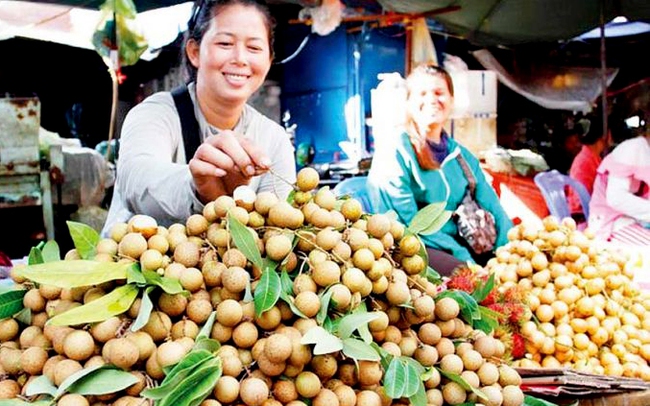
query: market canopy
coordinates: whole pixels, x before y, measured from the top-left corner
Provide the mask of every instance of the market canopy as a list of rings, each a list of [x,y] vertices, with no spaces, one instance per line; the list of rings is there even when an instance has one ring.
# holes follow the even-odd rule
[[[462,37],[477,45],[512,45],[524,43],[563,40],[573,38],[600,25],[601,17],[601,3],[605,23],[620,15],[631,21],[650,20],[650,1],[644,0],[456,0],[377,0],[385,10],[403,13],[433,13],[437,10],[453,10],[439,14],[433,14],[430,18],[441,24],[445,32]]]
[[[624,16],[631,21],[650,20],[650,2],[646,0],[604,0],[600,1],[588,0],[342,0],[351,8],[361,8],[374,11],[383,9],[384,13],[424,14],[441,26],[443,32],[466,39],[477,45],[512,45],[533,42],[565,40],[575,37],[599,26],[601,19],[601,3],[604,21],[608,22],[618,16]],[[31,0],[31,2],[57,4],[98,10],[105,0]],[[184,0],[136,0],[137,12],[156,9],[184,3]],[[269,0],[270,4],[292,3],[308,7],[326,3],[326,0]]]

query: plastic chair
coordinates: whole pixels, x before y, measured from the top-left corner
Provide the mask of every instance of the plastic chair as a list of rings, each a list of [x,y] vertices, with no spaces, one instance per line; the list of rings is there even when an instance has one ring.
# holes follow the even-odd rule
[[[585,219],[589,218],[589,209],[590,195],[586,188],[583,184],[576,180],[555,170],[549,170],[551,171],[541,172],[534,176],[534,181],[540,190],[544,198],[551,215],[558,217],[560,219],[571,216],[565,191],[566,186],[571,187],[577,193],[581,203]]]
[[[357,176],[355,177],[347,178],[339,182],[333,189],[334,194],[338,197],[348,195],[358,200],[362,205],[364,212],[371,213],[372,207],[366,188],[367,176]]]

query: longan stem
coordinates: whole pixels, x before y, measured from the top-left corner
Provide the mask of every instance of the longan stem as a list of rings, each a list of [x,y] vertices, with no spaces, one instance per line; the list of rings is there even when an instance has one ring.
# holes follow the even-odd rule
[[[291,186],[293,190],[298,190],[298,189],[295,184],[286,179],[273,170],[273,168],[269,168],[269,173],[270,173],[275,177],[284,182],[290,186]]]

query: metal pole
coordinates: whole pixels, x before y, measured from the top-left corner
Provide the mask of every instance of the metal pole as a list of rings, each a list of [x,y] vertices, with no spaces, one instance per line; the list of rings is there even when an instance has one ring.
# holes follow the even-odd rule
[[[608,134],[608,113],[607,90],[607,68],[606,59],[605,26],[605,0],[601,0],[600,21],[600,56],[601,64],[602,102],[603,137]]]

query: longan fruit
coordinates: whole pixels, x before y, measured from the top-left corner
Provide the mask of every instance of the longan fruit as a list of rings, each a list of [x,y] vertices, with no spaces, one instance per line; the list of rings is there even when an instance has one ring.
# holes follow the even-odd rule
[[[300,293],[296,296],[294,304],[306,317],[311,318],[315,316],[320,309],[320,299],[317,294],[313,292],[306,291]]]
[[[148,246],[146,238],[139,232],[129,232],[122,238],[118,245],[118,251],[119,255],[132,258],[137,260],[145,250],[147,250]]]
[[[242,320],[243,314],[242,306],[235,300],[231,299],[227,299],[218,304],[216,311],[217,311],[216,317],[218,322],[224,326],[229,327],[234,327]]]
[[[264,347],[264,353],[270,362],[278,363],[286,361],[291,355],[293,347],[292,343],[290,338],[285,335],[281,334],[273,334],[267,338]]]
[[[296,377],[295,381],[296,389],[299,395],[306,398],[313,398],[320,392],[321,388],[321,382],[319,377],[315,373],[307,371],[303,371]]]
[[[69,333],[65,338],[63,344],[64,353],[69,358],[78,361],[82,361],[87,359],[94,353],[95,345],[92,335],[88,331],[82,330],[76,330]]]
[[[312,190],[316,188],[320,180],[320,177],[318,173],[314,168],[308,167],[304,167],[297,173],[296,178],[296,185],[300,191],[307,192]]]

